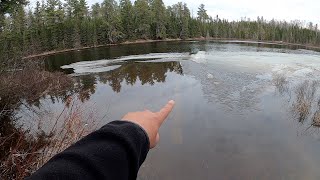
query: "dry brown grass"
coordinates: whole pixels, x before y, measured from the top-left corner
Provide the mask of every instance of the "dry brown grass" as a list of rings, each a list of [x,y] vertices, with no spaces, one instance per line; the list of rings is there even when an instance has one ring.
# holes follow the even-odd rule
[[[2,143],[0,145],[4,145],[7,142],[8,149],[4,152],[6,156],[1,156],[0,163],[0,179],[22,179],[25,177],[30,175],[38,169],[44,164],[53,156],[63,150],[91,132],[96,129],[95,123],[96,119],[94,111],[89,111],[86,108],[82,107],[78,100],[70,98],[66,103],[64,110],[61,113],[56,119],[54,125],[53,124],[48,133],[41,130],[35,135],[30,133],[30,130],[25,130],[22,128],[16,128],[12,134],[3,139]],[[46,122],[42,119],[41,121]]]
[[[293,110],[294,114],[298,117],[299,122],[303,122],[307,119],[314,108],[313,106],[315,99],[316,93],[319,86],[319,81],[305,81],[296,87],[295,96],[296,94],[295,100],[293,103]],[[317,118],[317,111],[314,115],[313,120],[314,121],[318,121]]]
[[[54,73],[45,71],[42,63],[29,61],[24,63],[13,65],[6,69],[0,71],[0,179],[22,179],[35,171],[51,158],[55,154],[60,152],[73,143],[90,132],[94,129],[94,112],[86,109],[76,100],[69,97],[67,100],[69,89],[73,84],[73,80],[68,76],[58,72]],[[15,113],[22,105],[32,111],[32,107],[40,103],[40,99],[48,95],[66,100],[64,109],[58,117],[54,121],[56,122],[50,127],[45,127],[46,131],[39,129],[25,129],[25,127],[19,126],[15,118]],[[42,119],[34,116],[33,122],[38,122],[47,126],[51,124],[48,119]]]
[[[320,127],[320,111],[316,111],[313,117],[312,122],[313,120],[312,125],[315,126]]]
[[[317,109],[314,114],[312,118],[312,126],[320,127],[320,99],[319,97],[317,104]]]
[[[56,96],[62,95],[65,90],[72,86],[73,82],[71,78],[68,76],[58,72],[55,73],[44,71],[42,67],[36,63],[31,63],[21,68],[23,69],[11,69],[10,71],[2,72],[0,74],[0,118],[7,115],[11,113],[19,107],[24,103],[31,104],[37,101],[41,98],[48,94]]]
[[[289,91],[288,83],[287,79],[284,74],[273,74],[273,83],[280,94],[282,94]]]
[[[95,129],[94,121],[95,123],[94,111],[86,109],[78,100],[67,97],[74,93],[72,89],[74,83],[71,77],[59,72],[49,72],[45,70],[43,61],[34,60],[27,60],[21,61],[18,55],[17,58],[7,61],[0,62],[0,156],[0,179],[21,179],[33,173],[53,156],[84,136]],[[46,126],[42,128],[33,127],[27,130],[25,126],[18,125],[15,113],[23,107],[35,113],[33,108],[40,105],[40,99],[48,97],[55,99],[62,99],[65,103],[65,107],[59,116],[55,118],[53,125],[49,119],[42,119],[35,116],[31,121],[35,124],[42,124]]]
[[[81,103],[77,99],[75,100],[70,97],[67,102],[65,108],[62,112],[57,119],[55,124],[49,133],[54,135],[50,139],[50,143],[42,150],[43,154],[41,162],[38,166],[38,168],[46,162],[54,155],[62,151],[91,132],[96,129],[96,122],[97,118],[93,109],[89,109],[81,106]],[[62,119],[62,126],[57,125]]]
[[[295,92],[296,96],[296,99],[293,104],[293,110],[298,119],[299,122],[304,122],[307,118],[310,112],[312,101],[311,95],[309,89],[309,83],[310,82],[306,81],[305,82],[301,84],[297,87]]]
[[[298,115],[299,122],[304,122],[305,118],[306,120],[308,116],[309,115],[311,106],[311,102],[306,100],[307,99],[300,99],[300,101],[299,99],[295,105],[294,103],[293,109],[294,107],[294,112],[295,110],[297,117]]]

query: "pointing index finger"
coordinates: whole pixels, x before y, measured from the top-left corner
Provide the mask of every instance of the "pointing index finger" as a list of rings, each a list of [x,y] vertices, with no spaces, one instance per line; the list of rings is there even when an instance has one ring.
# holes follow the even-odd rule
[[[158,113],[160,117],[159,120],[160,118],[160,123],[159,121],[160,125],[161,125],[170,113],[172,110],[174,106],[175,102],[172,100],[170,100]]]

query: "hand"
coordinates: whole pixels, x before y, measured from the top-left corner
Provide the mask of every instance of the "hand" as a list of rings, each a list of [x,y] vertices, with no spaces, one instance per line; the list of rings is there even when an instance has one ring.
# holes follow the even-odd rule
[[[152,112],[148,110],[143,111],[139,112],[130,112],[123,117],[122,120],[130,121],[139,125],[147,132],[149,138],[150,144],[150,149],[156,146],[159,141],[159,129],[164,121],[173,109],[175,102],[171,100],[158,112]]]

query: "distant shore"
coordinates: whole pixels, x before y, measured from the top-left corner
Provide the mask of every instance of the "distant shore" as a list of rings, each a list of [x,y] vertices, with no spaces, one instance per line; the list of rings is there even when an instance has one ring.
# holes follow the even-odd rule
[[[78,48],[74,48],[59,50],[54,50],[41,53],[32,55],[29,55],[22,58],[23,59],[28,59],[57,54],[71,51],[75,51],[93,48],[122,45],[133,44],[151,43],[154,42],[162,42],[183,41],[213,41],[241,43],[263,44],[277,45],[292,46],[301,46],[307,49],[318,50],[320,50],[320,47],[318,46],[309,45],[303,44],[290,43],[279,41],[261,41],[246,39],[248,40],[235,39],[229,38],[231,39],[225,38],[208,38],[200,37],[198,38],[178,39],[174,39],[154,40],[149,39],[145,40],[141,40],[127,41],[119,43],[101,45],[93,46],[87,46]]]

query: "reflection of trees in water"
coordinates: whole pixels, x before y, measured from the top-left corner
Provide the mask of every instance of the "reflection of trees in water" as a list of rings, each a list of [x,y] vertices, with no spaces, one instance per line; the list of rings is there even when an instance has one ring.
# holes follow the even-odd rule
[[[94,94],[96,90],[96,86],[98,82],[111,86],[114,92],[120,92],[122,87],[122,83],[124,82],[128,85],[133,85],[140,81],[142,85],[148,84],[153,85],[157,83],[165,82],[167,72],[174,72],[178,74],[183,74],[183,70],[180,62],[171,61],[173,62],[127,62],[119,64],[111,64],[114,65],[121,65],[120,67],[110,71],[92,74],[89,74],[75,77],[74,80],[75,81],[74,85],[66,90],[60,91],[54,94],[50,92],[44,93],[44,96],[48,94],[47,98],[50,98],[52,103],[59,101],[65,102],[69,96],[74,94],[78,94],[78,98],[83,102],[89,100],[92,94]],[[42,97],[37,100],[38,101],[33,101],[32,105],[40,105],[40,99],[44,97]]]
[[[22,74],[17,78],[8,80],[9,84],[10,85],[3,83],[8,81],[0,80],[4,87],[8,87],[0,91],[0,120],[5,115],[4,111],[8,113],[8,117],[14,116],[13,111],[18,109],[23,105],[28,108],[32,106],[40,107],[42,98],[52,99],[51,100],[53,104],[57,101],[64,103],[68,98],[70,96],[74,94],[78,94],[78,98],[83,102],[90,99],[90,96],[96,92],[96,85],[98,82],[110,85],[115,92],[121,92],[121,83],[125,81],[129,85],[133,85],[140,81],[142,85],[147,84],[153,85],[156,83],[165,82],[167,72],[174,72],[178,74],[183,74],[182,65],[178,62],[132,62],[130,63],[121,64],[119,68],[106,72],[91,74],[80,76],[74,78],[74,86],[72,80],[72,79],[67,76],[60,73],[40,72],[31,73],[28,71],[27,75]]]
[[[309,122],[311,126],[320,126],[320,96],[319,92],[320,82],[317,80],[306,80],[296,85],[289,86],[291,85],[285,76],[280,74],[273,77],[273,81],[277,91],[282,95],[288,95],[290,103],[292,103],[290,107],[294,118],[296,118],[298,122],[302,123]]]
[[[50,98],[54,104],[57,99],[61,99],[62,101],[66,100],[73,83],[71,78],[61,73],[54,73],[43,71],[35,66],[36,67],[29,66],[31,67],[26,67],[23,71],[19,71],[0,75],[0,88],[1,86],[0,95],[0,142],[5,142],[2,139],[11,135],[10,133],[15,133],[20,132],[19,127],[14,127],[16,116],[16,112],[24,108],[30,111],[37,113],[34,107],[40,108],[41,104],[41,99],[46,98]]]
[[[72,79],[66,75],[61,73],[54,73],[43,71],[36,63],[26,66],[23,70],[6,72],[0,74],[0,145],[0,179],[21,179],[26,175],[30,174],[31,170],[35,164],[30,164],[36,157],[35,153],[34,154],[22,153],[24,152],[36,152],[43,147],[44,147],[47,142],[47,135],[40,132],[34,135],[30,134],[29,130],[25,130],[23,126],[17,124],[19,118],[16,117],[16,112],[23,109],[37,113],[36,108],[41,106],[41,99],[46,98],[50,98],[54,103],[56,99],[65,100],[70,88],[72,88]],[[17,176],[18,174],[22,176]]]
[[[182,65],[178,62],[127,62],[126,64],[122,64],[119,68],[106,72],[76,77],[77,87],[80,91],[79,92],[80,99],[85,100],[89,99],[91,94],[94,94],[97,82],[98,81],[102,83],[107,84],[111,86],[114,92],[121,92],[122,83],[124,82],[128,85],[132,85],[136,84],[139,79],[142,85],[148,84],[153,85],[156,83],[165,82],[166,78],[166,72],[174,72],[178,74],[183,74]]]
[[[64,103],[66,107],[74,107],[67,102],[70,96],[76,94],[82,102],[90,99],[90,96],[96,92],[96,85],[98,82],[110,85],[115,92],[120,92],[123,81],[129,85],[133,85],[137,83],[154,85],[156,83],[165,82],[167,72],[174,72],[178,74],[183,74],[182,68],[179,62],[133,62],[124,64],[116,64],[121,66],[118,68],[108,72],[84,75],[72,79],[68,76],[61,73],[54,73],[29,69],[25,71],[14,74],[14,76],[0,76],[1,91],[0,92],[0,178],[10,179],[18,174],[22,177],[30,174],[35,168],[34,166],[42,155],[37,152],[49,146],[52,141],[52,137],[60,133],[46,133],[41,129],[35,129],[35,133],[30,133],[29,129],[25,129],[24,125],[20,126],[16,120],[16,112],[22,109],[26,109],[35,113],[31,120],[37,122],[37,114],[41,115],[43,111],[42,99],[49,99],[53,103],[57,102]],[[75,119],[83,120],[78,115],[74,115]],[[49,121],[46,118],[44,122]],[[85,132],[80,129],[81,133]],[[49,126],[47,123],[45,126]]]
[[[80,78],[75,78],[76,83],[75,84],[74,88],[74,92],[78,94],[78,98],[83,102],[90,99],[91,94],[93,94],[95,93],[96,83],[96,78],[94,75],[90,74],[90,75],[83,76]]]

